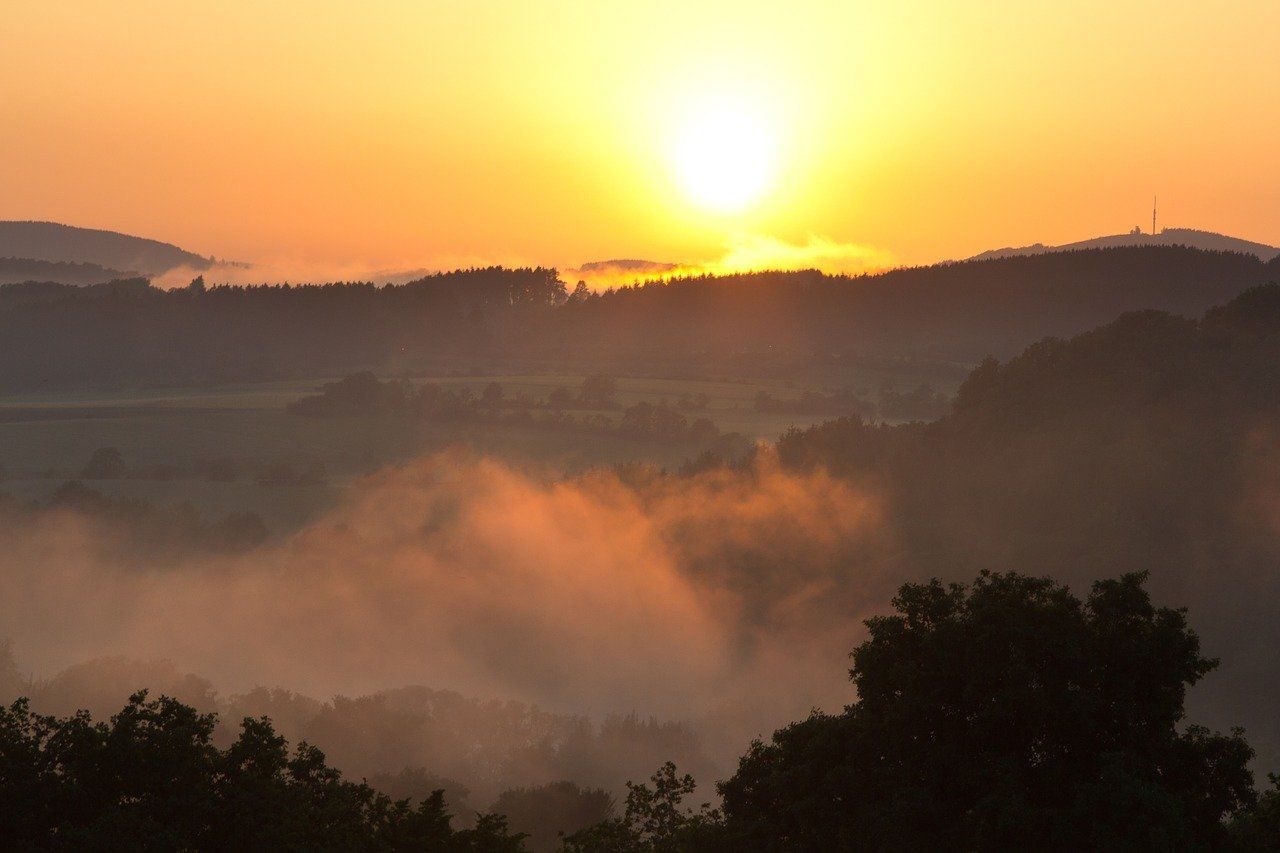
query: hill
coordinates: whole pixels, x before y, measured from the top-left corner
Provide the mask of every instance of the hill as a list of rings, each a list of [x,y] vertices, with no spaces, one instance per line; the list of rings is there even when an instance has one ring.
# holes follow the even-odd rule
[[[216,286],[204,291],[159,291],[136,281],[72,292],[41,287],[0,291],[0,390],[310,378],[367,370],[396,375],[460,370],[496,374],[552,370],[658,376],[793,379],[840,388],[858,381],[868,363],[946,370],[958,377],[988,354],[1006,358],[1040,337],[1073,335],[1127,311],[1152,308],[1192,317],[1258,283],[1280,280],[1280,259],[1265,264],[1253,255],[1153,246],[1067,252],[940,265],[857,277],[823,275],[815,271],[696,277],[625,287],[602,293],[569,292],[555,270],[487,268],[436,274],[398,287],[348,282],[311,286]]]
[[[1192,317],[1254,285],[1280,278],[1280,267],[1250,254],[1207,251],[1178,246],[1142,246],[1062,252],[940,264],[853,277],[824,275],[816,271],[693,277],[623,288],[569,305],[553,338],[556,345],[618,360],[658,364],[694,351],[709,359],[739,357],[745,353],[769,354],[776,365],[791,356],[898,357],[975,363],[986,355],[1010,356],[1040,337],[1074,335],[1133,309],[1154,308]]]
[[[1180,246],[1215,251],[1235,252],[1254,255],[1264,262],[1280,256],[1280,248],[1213,232],[1186,228],[1164,228],[1155,236],[1136,229],[1130,233],[1099,237],[1056,246],[1047,246],[1039,243],[1022,247],[1009,247],[986,251],[975,256],[969,260],[982,260],[1065,251],[1122,247],[1127,246]]]
[[[61,262],[12,257],[0,257],[0,285],[27,282],[49,282],[81,286],[101,283],[126,277],[126,272],[108,268],[92,263]]]
[[[595,261],[582,264],[578,269],[584,272],[596,273],[613,270],[629,272],[638,275],[660,274],[678,269],[678,264],[637,259],[611,259],[613,260]]]
[[[682,268],[679,264],[638,259],[611,259],[584,263],[578,267],[564,270],[565,279],[571,284],[581,281],[594,290],[601,290],[621,285],[627,285],[647,279],[654,279],[678,273]]]
[[[936,422],[892,427],[846,419],[791,433],[779,441],[779,456],[788,466],[829,470],[883,498],[887,534],[902,547],[893,570],[921,578],[963,579],[982,569],[1003,570],[1022,567],[1084,587],[1090,581],[1125,571],[1149,569],[1157,598],[1194,603],[1207,652],[1229,662],[1192,700],[1201,719],[1214,725],[1245,724],[1266,768],[1280,767],[1280,725],[1272,711],[1280,697],[1280,625],[1273,617],[1279,589],[1280,527],[1277,523],[1280,413],[1280,285],[1252,289],[1196,321],[1155,311],[1135,312],[1070,340],[1042,340],[1006,363],[986,360],[963,382],[951,413]]]
[[[199,270],[207,269],[211,264],[211,260],[168,243],[109,231],[76,227],[50,222],[20,221],[0,221],[0,257],[11,257],[50,262],[93,264],[120,271],[154,277],[176,267],[189,267]]]

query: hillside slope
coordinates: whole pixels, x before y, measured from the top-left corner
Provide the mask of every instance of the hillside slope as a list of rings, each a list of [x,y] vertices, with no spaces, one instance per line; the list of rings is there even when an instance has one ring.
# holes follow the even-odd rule
[[[1280,256],[1280,248],[1256,242],[1208,231],[1186,228],[1165,228],[1155,235],[1142,232],[1098,237],[1056,246],[1048,246],[1039,243],[1022,247],[1009,247],[987,251],[974,256],[971,260],[988,260],[1008,257],[1040,254],[1052,252],[1136,246],[1181,246],[1212,251],[1236,252],[1255,255],[1264,262]]]
[[[1006,363],[983,362],[962,385],[951,414],[933,423],[878,427],[847,419],[788,434],[778,444],[784,465],[829,470],[882,498],[886,529],[901,549],[890,575],[961,580],[982,569],[1023,571],[1056,577],[1083,589],[1091,581],[1129,571],[1150,570],[1152,591],[1162,600],[1189,604],[1209,655],[1221,656],[1224,666],[1191,697],[1198,719],[1220,727],[1244,724],[1265,768],[1280,768],[1280,724],[1273,710],[1280,699],[1280,623],[1273,617],[1280,590],[1280,486],[1280,383],[1280,285],[1251,289],[1197,320],[1151,311],[1131,313],[1073,339],[1041,341]]]
[[[0,257],[0,285],[27,282],[51,282],[78,286],[96,284],[126,277],[126,272],[91,263],[50,261],[16,257]]]
[[[164,242],[109,231],[76,227],[50,222],[20,221],[0,221],[0,256],[54,262],[95,264],[114,270],[154,277],[176,267],[190,267],[194,269],[207,269],[211,263],[209,259]]]
[[[768,377],[813,380],[836,388],[857,380],[861,363],[929,364],[957,371],[988,356],[1008,357],[1041,337],[1074,335],[1130,310],[1157,309],[1192,317],[1252,286],[1280,280],[1280,260],[1265,264],[1252,255],[1157,246],[1069,252],[900,270],[866,277],[825,276],[814,271],[684,279],[571,297],[555,270],[489,268],[435,275],[399,287],[354,283],[293,287],[211,287],[205,292],[148,289],[144,281],[66,291],[30,288],[0,291],[0,388],[12,390],[74,386],[174,384],[331,376],[362,370],[428,373],[444,369],[605,371],[623,375]]]

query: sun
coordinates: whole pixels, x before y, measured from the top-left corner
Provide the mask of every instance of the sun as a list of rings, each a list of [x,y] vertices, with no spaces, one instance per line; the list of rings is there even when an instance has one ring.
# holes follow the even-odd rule
[[[704,209],[721,213],[740,212],[758,202],[771,189],[776,169],[774,134],[761,112],[748,103],[729,100],[721,100],[698,108],[678,127],[674,147],[674,162],[677,180],[681,189],[691,202]]]

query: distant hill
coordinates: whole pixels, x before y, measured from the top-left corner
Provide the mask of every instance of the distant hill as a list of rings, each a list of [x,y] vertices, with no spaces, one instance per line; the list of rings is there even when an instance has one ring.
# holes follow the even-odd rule
[[[828,276],[815,271],[754,273],[678,278],[604,294],[579,306],[571,305],[545,343],[606,358],[650,365],[667,362],[683,363],[692,353],[705,362],[765,353],[777,365],[790,353],[856,354],[975,363],[988,354],[1006,358],[1040,337],[1073,335],[1127,311],[1157,309],[1193,317],[1252,286],[1280,279],[1280,259],[1265,263],[1253,254],[1153,245],[1045,253],[899,269],[862,276]]]
[[[57,285],[0,287],[0,390],[246,381],[338,375],[366,369],[395,374],[461,369],[510,373],[543,370],[647,375],[800,378],[818,376],[830,388],[861,380],[864,364],[928,364],[953,373],[990,355],[1006,358],[1045,336],[1070,337],[1127,311],[1156,309],[1193,317],[1255,285],[1280,280],[1280,257],[1265,263],[1253,255],[1168,245],[1061,252],[897,270],[866,276],[830,276],[814,271],[683,277],[572,297],[556,270],[487,268],[436,274],[396,287],[354,283],[299,287],[229,286],[161,291],[138,279],[104,287],[72,288]]]
[[[104,267],[97,264],[41,260],[13,257],[0,257],[0,285],[32,281],[37,282],[52,282],[79,286],[96,284],[127,277],[124,271]]]
[[[584,263],[578,267],[563,270],[564,277],[568,282],[584,281],[594,289],[629,285],[639,280],[659,278],[664,276],[678,273],[683,267],[679,264],[638,259],[611,259]]]
[[[1186,228],[1166,228],[1156,235],[1140,232],[1106,236],[1055,246],[1047,246],[1039,243],[1022,247],[1009,247],[987,251],[974,256],[969,260],[988,260],[1008,257],[1041,254],[1050,252],[1121,247],[1126,246],[1181,246],[1214,251],[1227,251],[1254,255],[1263,261],[1268,261],[1280,255],[1280,248],[1213,232]]]
[[[680,268],[677,264],[665,262],[658,262],[640,259],[611,259],[613,260],[595,261],[582,264],[579,269],[584,272],[600,272],[610,270],[615,270],[642,273],[656,273],[667,272]]]
[[[178,267],[205,269],[211,267],[212,260],[167,243],[104,230],[82,228],[49,222],[19,221],[0,221],[0,258],[9,257],[42,261],[98,265],[116,272],[156,276]]]

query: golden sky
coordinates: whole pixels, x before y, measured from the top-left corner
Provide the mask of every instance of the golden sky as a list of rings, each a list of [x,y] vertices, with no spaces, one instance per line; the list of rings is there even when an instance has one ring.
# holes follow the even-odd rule
[[[1200,227],[1280,244],[1280,4],[1274,0],[1195,2],[900,0],[896,2],[534,2],[530,0],[217,0],[0,0],[0,218],[53,220],[150,236],[218,257],[346,269],[525,261],[567,266],[618,256],[701,263],[754,251],[821,257],[823,266],[925,262],[1007,245],[1069,241],[1149,223],[1151,196],[1160,193],[1163,224]],[[724,166],[718,189],[748,187],[728,210],[705,203],[698,176]],[[718,152],[732,136],[751,137],[758,150]]]

